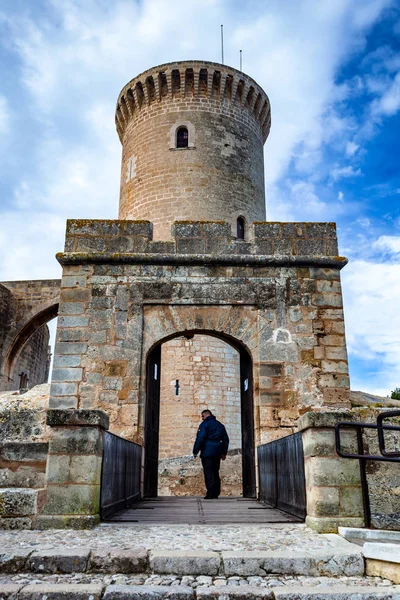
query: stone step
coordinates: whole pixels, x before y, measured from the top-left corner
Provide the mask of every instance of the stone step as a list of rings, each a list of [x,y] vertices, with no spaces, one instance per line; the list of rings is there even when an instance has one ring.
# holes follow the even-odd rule
[[[0,572],[5,573],[31,572],[36,573],[140,573],[171,574],[180,576],[191,575],[217,575],[250,577],[271,574],[317,576],[362,576],[364,572],[364,561],[360,547],[342,541],[333,550],[305,549],[302,553],[289,550],[212,552],[208,551],[171,551],[149,552],[142,548],[123,550],[118,549],[94,550],[88,548],[39,550],[35,551],[17,548],[7,551],[0,551]]]
[[[200,587],[195,590],[188,586],[115,585],[89,584],[59,584],[38,583],[34,584],[0,584],[0,598],[6,600],[59,600],[63,599],[78,600],[203,600],[374,600],[400,600],[400,586],[395,586],[388,588],[377,586],[351,586],[335,585],[327,587],[318,585],[312,586],[298,586],[290,585],[272,588],[243,586],[215,587]]]
[[[10,488],[0,488],[0,529],[31,529],[33,520],[37,513],[45,490],[41,488],[36,489],[26,488],[8,487]]]

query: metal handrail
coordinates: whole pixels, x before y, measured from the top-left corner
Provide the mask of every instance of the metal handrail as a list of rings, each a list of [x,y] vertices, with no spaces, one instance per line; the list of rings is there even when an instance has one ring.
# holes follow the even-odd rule
[[[400,452],[388,452],[385,448],[384,431],[400,431],[400,426],[390,425],[383,425],[383,419],[400,416],[400,410],[396,411],[387,411],[380,414],[377,418],[377,424],[361,422],[352,422],[346,421],[340,422],[335,425],[335,443],[337,455],[343,458],[358,459],[360,468],[360,476],[362,492],[364,518],[366,527],[370,527],[371,523],[371,516],[368,486],[366,471],[366,460],[385,462],[400,462]],[[372,455],[364,453],[364,446],[362,434],[362,429],[373,429],[377,430],[380,455]],[[345,428],[351,428],[356,430],[357,444],[357,453],[346,453],[341,450],[340,431]]]
[[[395,457],[399,457],[400,462],[400,451],[396,451],[388,452],[385,448],[384,429],[396,429],[400,431],[400,427],[396,426],[387,426],[383,425],[383,419],[387,418],[400,417],[400,410],[395,411],[389,411],[381,413],[377,418],[377,424],[379,445],[380,451],[383,456],[388,457],[393,457],[396,463]]]

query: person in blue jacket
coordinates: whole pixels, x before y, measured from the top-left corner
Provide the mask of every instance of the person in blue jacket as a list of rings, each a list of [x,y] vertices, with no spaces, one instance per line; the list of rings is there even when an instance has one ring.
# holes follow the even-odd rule
[[[193,454],[195,459],[200,451],[206,488],[206,494],[205,499],[217,499],[220,494],[221,483],[219,473],[221,459],[225,461],[228,450],[229,439],[224,425],[217,420],[210,410],[206,409],[201,414],[202,422],[199,427],[193,449]]]

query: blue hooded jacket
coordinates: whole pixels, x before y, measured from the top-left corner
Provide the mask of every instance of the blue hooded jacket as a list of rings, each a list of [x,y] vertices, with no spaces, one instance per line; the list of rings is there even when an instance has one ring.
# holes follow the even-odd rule
[[[197,434],[193,449],[193,454],[196,455],[201,451],[201,457],[206,458],[220,458],[228,453],[229,439],[224,425],[218,421],[214,415],[209,415],[200,425]]]

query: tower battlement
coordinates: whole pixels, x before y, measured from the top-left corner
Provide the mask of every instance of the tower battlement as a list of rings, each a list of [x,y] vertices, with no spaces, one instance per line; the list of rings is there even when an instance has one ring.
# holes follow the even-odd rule
[[[262,88],[251,78],[242,72],[230,67],[218,63],[202,61],[181,61],[174,63],[167,63],[147,70],[134,78],[124,87],[119,96],[116,108],[116,126],[121,142],[129,122],[136,117],[137,113],[154,103],[160,103],[164,105],[171,101],[201,101],[204,105],[208,102],[220,103],[227,111],[238,110],[247,113],[249,117],[254,119],[254,124],[265,142],[270,131],[271,119],[270,103],[268,97]]]
[[[122,145],[122,162],[119,219],[148,220],[154,223],[154,237],[158,240],[169,240],[173,220],[221,220],[230,222],[232,234],[236,235],[237,220],[242,219],[245,224],[265,220],[265,205],[263,145],[268,135],[271,121],[269,100],[262,88],[252,79],[243,73],[221,64],[201,61],[185,61],[162,65],[146,71],[129,82],[123,89],[118,100],[116,114],[117,129]]]

